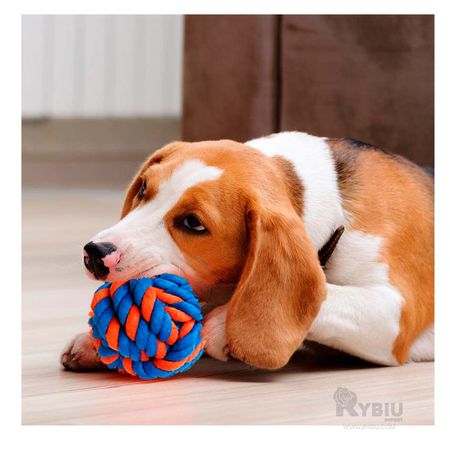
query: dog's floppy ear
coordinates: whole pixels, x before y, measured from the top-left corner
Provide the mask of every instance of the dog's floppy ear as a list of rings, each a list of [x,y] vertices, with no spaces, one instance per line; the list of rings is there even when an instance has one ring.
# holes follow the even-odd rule
[[[246,222],[249,241],[247,258],[237,287],[228,306],[226,324],[226,334],[230,352],[235,357],[253,366],[264,368],[279,368],[286,364],[303,340],[326,295],[326,281],[316,251],[306,233],[302,220],[292,207],[285,205],[276,205],[264,210],[257,200],[253,198],[247,207]]]

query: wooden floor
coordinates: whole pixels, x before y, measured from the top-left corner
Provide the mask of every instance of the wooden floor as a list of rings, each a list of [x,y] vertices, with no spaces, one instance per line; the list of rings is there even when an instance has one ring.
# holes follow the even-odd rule
[[[144,382],[112,372],[90,373],[66,373],[59,365],[59,355],[66,342],[76,333],[87,330],[87,316],[91,295],[97,284],[85,278],[82,268],[81,247],[94,233],[116,221],[120,207],[121,194],[104,191],[62,190],[24,190],[23,209],[23,424],[368,424],[390,425],[395,424],[432,424],[434,420],[434,363],[415,364],[394,368],[375,367],[354,359],[319,349],[297,353],[287,368],[276,372],[266,372],[249,368],[238,362],[221,363],[205,357],[186,373],[166,381]],[[339,387],[355,392],[360,403],[370,403],[366,417],[357,409],[358,416],[337,416],[334,394]],[[383,412],[378,416],[375,404],[395,403],[397,411],[401,401],[403,409],[401,417],[395,422]]]

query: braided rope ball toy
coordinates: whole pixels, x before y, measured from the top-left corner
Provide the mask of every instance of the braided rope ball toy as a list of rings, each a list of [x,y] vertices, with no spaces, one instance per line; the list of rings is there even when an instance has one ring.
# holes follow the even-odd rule
[[[166,378],[188,369],[199,359],[203,352],[204,342],[202,338],[202,316],[199,302],[191,287],[185,279],[171,274],[164,274],[149,278],[134,279],[124,282],[104,283],[95,293],[92,301],[89,322],[94,345],[102,362],[110,369],[115,369],[146,380],[158,378]]]

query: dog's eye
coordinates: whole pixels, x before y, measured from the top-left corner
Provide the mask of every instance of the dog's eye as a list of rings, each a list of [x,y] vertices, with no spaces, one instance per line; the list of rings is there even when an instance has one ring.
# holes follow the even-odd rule
[[[138,197],[139,199],[143,199],[145,195],[147,186],[146,184],[146,180],[143,180],[142,184],[138,192]]]
[[[186,216],[185,216],[182,222],[183,227],[191,231],[198,232],[200,233],[206,231],[206,228],[195,215],[191,214]]]

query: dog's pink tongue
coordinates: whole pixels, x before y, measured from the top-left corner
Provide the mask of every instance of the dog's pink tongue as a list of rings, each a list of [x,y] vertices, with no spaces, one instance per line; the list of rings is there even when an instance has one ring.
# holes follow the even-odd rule
[[[119,263],[120,259],[120,254],[118,251],[114,251],[103,258],[102,259],[104,266],[110,268],[110,269],[114,267]]]

